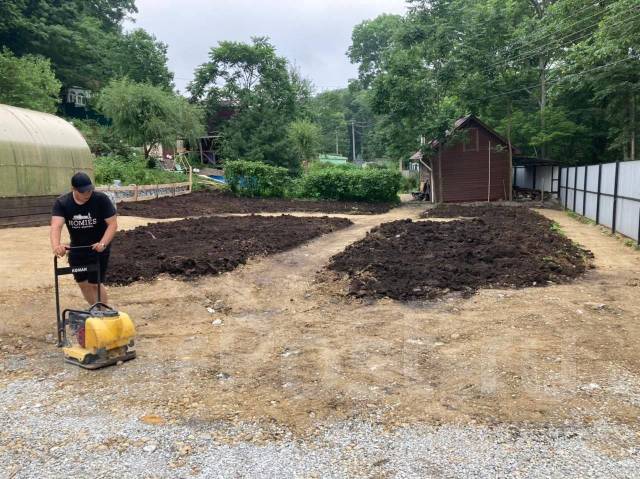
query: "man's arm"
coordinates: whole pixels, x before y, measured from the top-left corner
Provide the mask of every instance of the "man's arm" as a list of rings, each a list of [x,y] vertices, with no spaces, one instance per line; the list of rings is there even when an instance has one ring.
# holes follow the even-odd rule
[[[106,225],[107,223],[107,228],[104,233],[102,238],[99,243],[92,245],[92,249],[98,252],[102,252],[109,245],[113,239],[117,230],[117,215],[112,216],[112,217],[105,219]]]
[[[65,218],[58,216],[52,216],[50,230],[50,240],[53,253],[59,257],[65,256],[66,252],[65,246],[60,244],[62,227],[65,223]]]

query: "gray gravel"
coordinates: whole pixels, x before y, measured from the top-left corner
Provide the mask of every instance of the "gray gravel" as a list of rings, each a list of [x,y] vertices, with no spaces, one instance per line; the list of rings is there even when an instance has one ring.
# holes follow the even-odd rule
[[[479,478],[513,477],[552,478],[590,477],[617,478],[639,477],[640,459],[638,452],[638,436],[632,428],[603,422],[585,426],[567,424],[562,427],[537,428],[522,426],[414,426],[391,430],[363,422],[343,422],[327,426],[318,426],[314,434],[304,439],[294,437],[290,432],[282,431],[279,439],[260,440],[262,431],[257,425],[198,422],[156,425],[147,425],[138,419],[144,411],[109,411],[96,405],[88,396],[65,401],[52,401],[58,377],[38,380],[15,380],[0,387],[0,478],[116,477],[121,478],[159,477],[230,478],[316,477]]]

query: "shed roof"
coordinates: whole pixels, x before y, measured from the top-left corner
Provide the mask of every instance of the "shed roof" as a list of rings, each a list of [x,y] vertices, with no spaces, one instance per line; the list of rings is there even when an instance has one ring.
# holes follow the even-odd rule
[[[475,123],[494,137],[505,146],[508,146],[509,142],[505,138],[479,119],[474,114],[470,114],[456,120],[452,129],[447,131],[445,135],[444,144],[456,132],[463,129],[471,123]],[[438,149],[441,143],[438,139],[433,139],[429,144],[432,149]],[[511,148],[514,153],[518,153],[519,151],[512,143]]]
[[[0,104],[0,197],[59,195],[70,188],[69,181],[74,172],[81,170],[93,175],[93,158],[85,139],[75,127],[63,119],[53,115],[21,108]]]
[[[557,162],[550,159],[546,159],[534,157],[514,156],[513,159],[513,165],[518,167],[523,166],[557,166],[558,164]]]
[[[413,154],[409,159],[412,161],[418,161],[422,160],[423,156],[423,154],[421,150],[419,150]]]

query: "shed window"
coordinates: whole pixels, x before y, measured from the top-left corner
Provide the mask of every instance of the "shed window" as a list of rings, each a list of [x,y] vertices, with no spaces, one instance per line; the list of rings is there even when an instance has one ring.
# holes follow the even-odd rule
[[[463,151],[479,151],[479,145],[478,128],[468,128],[467,131],[466,141],[463,144]]]

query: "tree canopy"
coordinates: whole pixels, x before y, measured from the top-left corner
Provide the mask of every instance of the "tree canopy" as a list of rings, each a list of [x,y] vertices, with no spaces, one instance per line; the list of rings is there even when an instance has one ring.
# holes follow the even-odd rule
[[[250,43],[223,41],[209,52],[209,61],[196,69],[194,81],[190,83],[188,90],[192,96],[192,101],[201,103],[206,110],[210,126],[219,130],[222,136],[222,153],[225,158],[254,160],[295,169],[298,165],[287,142],[287,127],[299,114],[297,101],[301,86],[291,75],[286,59],[278,56],[272,44],[265,37],[254,37]]]
[[[21,58],[17,58],[8,50],[0,51],[0,103],[51,113],[56,111],[61,84],[56,78],[49,61],[42,57],[31,55],[26,55]]]
[[[420,135],[435,138],[443,134],[456,118],[468,113],[474,113],[505,133],[510,130],[514,142],[528,154],[574,163],[632,158],[633,144],[637,135],[635,117],[640,66],[637,49],[640,44],[640,6],[636,0],[511,0],[504,2],[489,0],[409,0],[409,12],[401,19],[385,15],[355,26],[349,56],[359,67],[359,82],[370,94],[372,111],[382,118],[381,129],[396,133],[386,134],[388,155],[406,154],[418,148]]]
[[[129,144],[143,146],[144,156],[148,157],[151,148],[156,144],[175,145],[176,139],[181,138],[192,139],[203,134],[204,130],[201,111],[196,107],[190,104],[182,97],[159,87],[143,83],[138,83],[125,79],[111,81],[101,92],[97,102],[97,106],[101,113],[112,120],[114,129],[118,135],[127,140]]]

